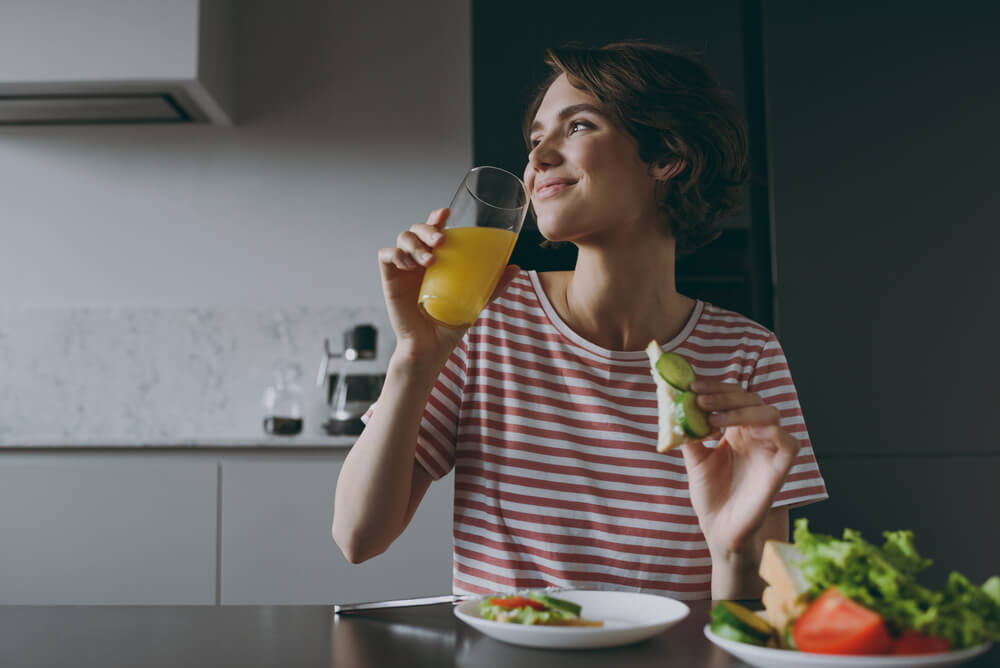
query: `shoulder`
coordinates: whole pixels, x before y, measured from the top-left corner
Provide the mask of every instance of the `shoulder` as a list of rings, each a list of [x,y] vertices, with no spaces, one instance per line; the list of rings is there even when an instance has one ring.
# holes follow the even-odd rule
[[[777,337],[770,329],[750,318],[737,312],[722,308],[708,302],[702,302],[703,306],[701,315],[697,324],[696,330],[718,334],[741,334],[749,338],[765,341],[777,341]]]

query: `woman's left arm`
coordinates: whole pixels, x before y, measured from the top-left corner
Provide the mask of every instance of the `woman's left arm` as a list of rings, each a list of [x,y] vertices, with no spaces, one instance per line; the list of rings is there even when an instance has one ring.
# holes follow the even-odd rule
[[[710,550],[712,562],[712,598],[717,599],[750,599],[759,597],[764,585],[757,574],[764,544],[768,539],[787,540],[789,533],[788,508],[772,508],[775,497],[786,479],[801,446],[798,440],[781,427],[778,409],[764,402],[757,394],[743,390],[738,384],[699,378],[691,388],[699,395],[699,405],[710,413],[710,422],[722,431],[718,445],[710,449],[698,440],[681,445],[688,475],[690,498]]]

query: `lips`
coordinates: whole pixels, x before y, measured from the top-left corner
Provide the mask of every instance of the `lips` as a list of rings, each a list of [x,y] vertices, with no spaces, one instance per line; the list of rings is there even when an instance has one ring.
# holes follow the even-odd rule
[[[544,199],[556,196],[574,185],[576,180],[565,178],[549,178],[536,183],[534,191],[534,199]]]

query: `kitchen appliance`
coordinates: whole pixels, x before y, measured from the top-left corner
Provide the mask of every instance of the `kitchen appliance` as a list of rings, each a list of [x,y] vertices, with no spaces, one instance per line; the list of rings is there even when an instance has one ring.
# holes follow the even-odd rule
[[[361,417],[379,396],[386,374],[385,364],[377,355],[377,329],[371,324],[360,324],[343,332],[343,346],[341,351],[332,351],[329,337],[324,342],[325,353],[321,361],[317,382],[318,387],[326,387],[326,398],[330,411],[328,420],[323,425],[324,431],[331,435],[359,435],[364,427]]]

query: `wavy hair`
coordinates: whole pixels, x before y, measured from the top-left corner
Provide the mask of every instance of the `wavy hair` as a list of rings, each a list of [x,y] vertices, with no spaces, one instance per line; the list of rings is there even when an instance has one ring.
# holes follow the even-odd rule
[[[669,224],[669,233],[674,237],[678,256],[688,254],[719,237],[718,221],[734,211],[740,204],[740,188],[748,176],[748,144],[746,126],[729,95],[707,68],[688,52],[673,47],[635,40],[612,43],[594,49],[571,45],[546,50],[545,61],[553,70],[540,87],[528,109],[523,124],[524,139],[530,152],[530,126],[548,88],[563,73],[573,86],[594,96],[612,121],[636,140],[643,163],[661,165],[682,159],[685,167],[657,191],[658,205]]]

